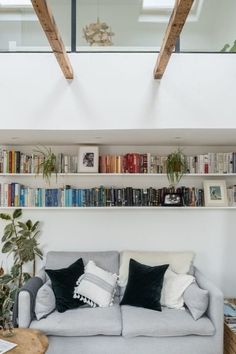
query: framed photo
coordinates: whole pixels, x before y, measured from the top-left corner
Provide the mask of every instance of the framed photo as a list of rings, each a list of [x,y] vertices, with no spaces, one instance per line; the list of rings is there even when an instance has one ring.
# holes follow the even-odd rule
[[[178,206],[183,206],[183,198],[181,193],[166,193],[164,196],[163,206],[171,207]]]
[[[204,194],[205,206],[228,206],[226,183],[224,180],[206,180],[208,181],[204,181]]]
[[[93,173],[98,173],[99,152],[98,146],[81,146],[79,147],[78,160],[78,172]]]

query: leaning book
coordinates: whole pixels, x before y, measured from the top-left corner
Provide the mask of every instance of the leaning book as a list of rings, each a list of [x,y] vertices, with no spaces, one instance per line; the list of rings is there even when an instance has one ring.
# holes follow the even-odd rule
[[[17,345],[8,341],[2,340],[0,338],[0,354],[6,353],[10,351],[12,349],[16,347]]]

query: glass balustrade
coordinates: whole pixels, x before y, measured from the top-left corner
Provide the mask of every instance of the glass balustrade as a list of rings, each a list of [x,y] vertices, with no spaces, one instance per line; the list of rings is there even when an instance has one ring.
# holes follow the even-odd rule
[[[51,8],[67,51],[90,52],[112,52],[158,52],[161,46],[175,0],[47,0]],[[195,0],[192,8],[180,37],[178,51],[183,52],[236,52],[236,24],[234,17],[236,10],[236,0]],[[51,51],[49,44],[34,12],[30,0],[0,0],[0,52],[36,52]],[[72,3],[76,3],[76,10],[72,19]]]

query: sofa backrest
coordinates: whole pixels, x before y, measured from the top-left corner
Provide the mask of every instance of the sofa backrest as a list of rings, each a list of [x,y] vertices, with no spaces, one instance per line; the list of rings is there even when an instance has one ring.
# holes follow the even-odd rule
[[[46,257],[46,261],[45,268],[48,269],[58,269],[67,267],[77,260],[77,259],[82,258],[85,266],[89,260],[93,260],[96,264],[98,266],[112,273],[118,274],[119,270],[119,253],[116,251],[92,252],[62,252],[52,251],[47,253]]]

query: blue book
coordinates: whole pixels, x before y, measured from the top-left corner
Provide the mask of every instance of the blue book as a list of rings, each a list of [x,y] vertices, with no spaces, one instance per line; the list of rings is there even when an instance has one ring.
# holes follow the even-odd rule
[[[58,189],[52,189],[52,206],[54,207],[58,207]]]

